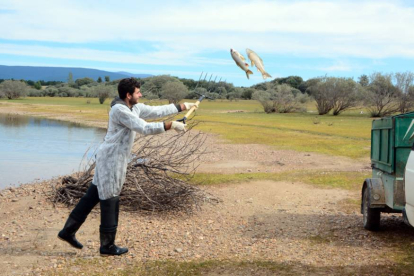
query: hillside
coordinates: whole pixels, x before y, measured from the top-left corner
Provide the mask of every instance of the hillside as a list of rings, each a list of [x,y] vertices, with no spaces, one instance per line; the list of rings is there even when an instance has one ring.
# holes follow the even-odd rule
[[[84,68],[58,67],[48,67],[26,66],[10,66],[0,65],[0,79],[21,79],[37,81],[39,80],[50,81],[61,81],[66,82],[68,78],[69,73],[72,72],[74,81],[75,79],[87,77],[97,80],[100,76],[103,80],[105,76],[109,76],[111,80],[121,79],[127,77],[135,77],[144,78],[152,75],[146,74],[134,74],[126,72],[112,72],[94,69]]]

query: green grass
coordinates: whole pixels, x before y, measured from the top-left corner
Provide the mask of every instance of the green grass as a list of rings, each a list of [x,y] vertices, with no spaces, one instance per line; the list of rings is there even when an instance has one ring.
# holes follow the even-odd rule
[[[199,261],[178,261],[170,260],[141,262],[139,261],[131,261],[129,265],[119,265],[114,268],[111,264],[98,259],[87,260],[77,259],[76,262],[69,267],[62,269],[52,269],[45,274],[48,275],[71,275],[71,267],[75,266],[78,267],[80,272],[89,275],[116,275],[120,276],[133,275],[144,275],[148,276],[169,275],[191,276],[196,275],[206,275],[211,274],[218,275],[230,273],[240,275],[254,275],[258,273],[261,275],[273,275],[276,273],[284,275],[295,275],[292,270],[294,266],[289,264],[283,264],[278,262],[258,260],[250,261],[217,260]]]
[[[60,269],[51,269],[43,273],[45,275],[113,275],[121,276],[134,275],[151,276],[166,275],[182,276],[215,275],[302,275],[303,273],[311,275],[412,275],[412,271],[413,265],[405,261],[392,266],[379,264],[371,265],[326,266],[305,264],[295,261],[284,262],[278,261],[256,260],[221,260],[195,261],[177,261],[173,260],[155,261],[140,261],[130,260],[127,265],[121,264],[111,257],[110,262],[105,262],[100,259],[95,258],[90,260],[85,259],[69,265]],[[323,239],[317,238],[313,240],[315,245],[330,242]],[[79,269],[75,272],[72,270],[75,266]]]
[[[360,190],[363,181],[371,175],[370,173],[362,172],[333,172],[311,171],[287,171],[289,172],[277,173],[251,173],[229,174],[217,174],[197,173],[191,181],[195,184],[210,185],[240,183],[244,182],[262,180],[283,181],[300,182],[314,185],[325,188],[338,188],[350,190]]]
[[[370,132],[372,121],[370,118],[363,116],[357,117],[353,115],[333,116],[331,115],[319,116],[307,113],[279,114],[266,114],[262,112],[245,112],[241,113],[215,112],[210,112],[206,109],[201,108],[197,113],[196,120],[202,122],[197,128],[203,131],[208,132],[216,133],[231,143],[256,144],[263,144],[270,145],[278,149],[288,149],[305,152],[316,152],[336,156],[344,156],[357,159],[369,157],[370,149]],[[236,109],[238,103],[226,102],[228,103],[221,103],[220,108],[230,110]]]
[[[355,110],[348,111],[338,116],[327,115],[319,116],[314,113],[268,114],[263,112],[260,104],[255,101],[206,101],[202,102],[193,119],[201,123],[195,128],[206,132],[218,134],[229,143],[258,144],[263,144],[271,146],[277,149],[284,149],[305,152],[315,152],[335,156],[343,156],[356,159],[363,158],[368,158],[370,149],[370,132],[372,119],[360,114]],[[108,117],[110,99],[101,105],[96,98],[63,98],[55,97],[33,98],[29,97],[24,99],[10,100],[1,99],[0,104],[15,103],[14,108],[51,117],[56,116],[62,117],[66,115],[72,119],[107,123]],[[152,101],[148,104],[165,104],[167,101]],[[315,109],[310,102],[307,107]],[[240,110],[244,112],[232,112]]]

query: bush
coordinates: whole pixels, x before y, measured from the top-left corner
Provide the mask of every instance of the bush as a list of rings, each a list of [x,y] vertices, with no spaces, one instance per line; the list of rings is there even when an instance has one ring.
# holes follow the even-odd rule
[[[59,94],[59,90],[57,88],[53,87],[48,87],[50,88],[47,88],[44,92],[45,95],[51,97],[57,96]]]
[[[63,86],[58,88],[58,92],[59,96],[62,95],[66,95],[64,96],[60,96],[63,97],[74,97],[74,96],[78,91],[78,89],[75,89],[71,87],[67,86]]]
[[[275,87],[264,91],[258,90],[253,94],[252,98],[259,101],[263,107],[264,111],[267,113],[279,112],[280,113],[286,113],[297,112],[302,110],[300,104],[308,101],[308,97],[306,94],[302,94],[299,90],[292,87],[286,84],[273,86]]]
[[[44,97],[45,95],[45,91],[41,90],[33,89],[34,88],[29,88],[27,91],[27,95],[30,97]]]

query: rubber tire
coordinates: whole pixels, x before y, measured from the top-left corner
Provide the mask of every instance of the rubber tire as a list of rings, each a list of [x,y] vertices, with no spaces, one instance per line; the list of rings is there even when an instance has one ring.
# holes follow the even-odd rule
[[[363,221],[363,225],[365,229],[372,231],[376,231],[379,229],[380,225],[380,219],[381,213],[379,209],[374,208],[370,208],[370,199],[371,189],[368,187],[366,187],[363,192],[362,205]]]

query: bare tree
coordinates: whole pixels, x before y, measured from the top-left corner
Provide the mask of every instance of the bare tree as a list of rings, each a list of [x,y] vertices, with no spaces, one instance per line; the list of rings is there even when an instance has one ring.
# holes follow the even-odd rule
[[[312,96],[315,100],[319,115],[323,115],[328,113],[332,110],[335,116],[346,110],[356,106],[358,103],[360,92],[359,86],[352,78],[348,78],[326,77],[327,76],[319,78],[319,81],[313,83],[307,90]]]
[[[394,75],[395,79],[396,87],[399,91],[400,92],[400,96],[398,100],[398,111],[402,113],[405,113],[411,110],[413,110],[414,104],[414,99],[413,90],[412,88],[414,84],[414,74],[411,72],[405,72],[403,73],[397,73]]]
[[[319,115],[324,115],[328,113],[332,110],[333,106],[332,101],[332,96],[334,88],[335,88],[334,83],[334,78],[323,77],[319,78],[317,82],[316,81],[311,85],[313,86],[308,87],[307,91],[309,91],[310,95],[315,99],[318,112]]]
[[[25,82],[14,80],[6,80],[0,84],[0,93],[9,99],[16,99],[20,97],[25,96],[28,87]]]
[[[114,97],[116,94],[116,90],[114,86],[110,85],[101,84],[96,86],[93,89],[95,95],[98,96],[98,97],[100,104],[103,104],[107,98],[112,97]]]
[[[370,82],[366,90],[365,98],[365,102],[369,109],[372,117],[381,117],[389,115],[398,111],[399,107],[398,99],[401,93],[392,83],[392,74],[373,73],[369,78]]]
[[[332,110],[334,116],[338,115],[342,112],[353,107],[357,106],[359,100],[360,90],[358,85],[353,79],[349,78],[333,78],[333,83],[334,87],[332,91]]]

